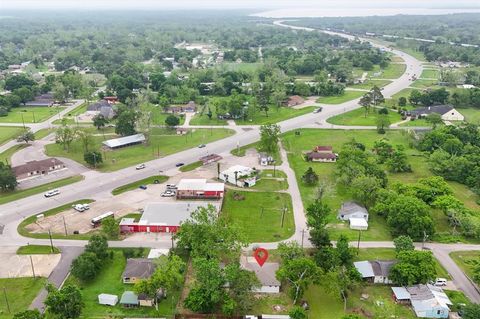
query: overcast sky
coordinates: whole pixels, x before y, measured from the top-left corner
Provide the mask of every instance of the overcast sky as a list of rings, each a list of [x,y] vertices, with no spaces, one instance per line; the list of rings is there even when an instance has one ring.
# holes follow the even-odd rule
[[[71,8],[94,9],[172,9],[180,8],[205,9],[219,8],[217,9],[234,8],[262,8],[309,7],[324,7],[349,8],[353,7],[388,8],[392,7],[435,8],[480,8],[480,0],[173,0],[67,0],[0,0],[0,9],[23,9],[27,8],[34,9],[62,9]]]

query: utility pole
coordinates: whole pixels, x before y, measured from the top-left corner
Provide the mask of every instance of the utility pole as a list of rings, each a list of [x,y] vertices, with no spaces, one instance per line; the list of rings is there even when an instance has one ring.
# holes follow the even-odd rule
[[[357,247],[357,256],[359,253],[360,246],[361,234],[361,229],[359,232]]]
[[[305,229],[302,229],[302,233],[301,246],[302,250],[304,246],[304,239]]]
[[[425,243],[428,238],[428,236],[424,230],[423,232],[424,234],[422,244],[422,250],[425,249]]]
[[[33,260],[31,255],[29,256],[30,258],[31,266],[34,280],[36,277],[36,276],[34,268]]]
[[[284,225],[284,217],[287,210],[287,208],[285,205],[282,212],[281,227],[282,229]]]
[[[20,113],[21,115],[23,126],[24,129],[26,129],[24,118],[23,113]]]
[[[264,209],[263,205],[261,208],[261,213],[260,217],[263,217]]]
[[[11,313],[10,307],[7,296],[6,289],[7,288],[3,287],[4,295],[7,307],[9,313]]]
[[[33,119],[34,123],[36,123],[35,114],[34,110],[33,112],[32,110]]]
[[[174,243],[173,232],[171,232],[171,246],[172,250],[174,247]]]
[[[52,237],[51,232],[50,228],[48,232],[50,241],[51,248],[51,252],[54,253],[54,249]]]
[[[65,237],[66,236],[68,235],[67,231],[67,227],[66,223],[65,218],[66,217],[62,216],[63,217],[63,221],[65,233]]]

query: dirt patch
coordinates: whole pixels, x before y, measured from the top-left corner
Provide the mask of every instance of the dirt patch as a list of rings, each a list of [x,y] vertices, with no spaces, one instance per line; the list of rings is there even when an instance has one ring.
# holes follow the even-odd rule
[[[1,253],[0,256],[1,263],[0,264],[0,278],[32,277],[33,274],[29,255],[16,255],[16,253]],[[52,254],[50,255],[31,255],[36,277],[39,276],[47,278],[59,262],[62,254]]]

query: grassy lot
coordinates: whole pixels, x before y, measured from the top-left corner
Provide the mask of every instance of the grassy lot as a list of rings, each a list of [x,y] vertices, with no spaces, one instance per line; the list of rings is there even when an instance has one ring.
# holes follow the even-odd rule
[[[11,109],[7,116],[3,117],[0,117],[0,122],[5,123],[26,123],[24,124],[37,123],[42,122],[55,115],[65,108],[63,107],[47,107],[25,106],[21,106],[19,107]]]
[[[42,139],[48,135],[56,131],[54,130],[56,129],[52,129],[48,128],[49,129],[42,129],[36,132],[35,133],[35,139],[38,140]]]
[[[10,163],[12,155],[18,151],[23,149],[29,146],[28,144],[18,144],[11,147],[5,151],[1,153],[0,154],[0,161],[6,162]]]
[[[392,83],[392,81],[383,79],[377,79],[373,80],[367,80],[366,82],[359,84],[350,85],[347,87],[361,89],[365,89],[369,90],[373,88],[374,86],[383,87],[391,83]]]
[[[19,189],[11,192],[1,193],[0,200],[0,204],[2,204],[13,201],[18,200],[30,196],[41,193],[67,185],[83,180],[85,178],[81,175],[76,175],[62,179],[52,182],[23,190]]]
[[[81,318],[127,317],[169,317],[173,314],[178,298],[178,293],[172,292],[169,294],[167,299],[160,302],[158,311],[153,307],[143,307],[126,309],[119,305],[113,306],[107,306],[98,304],[98,294],[105,293],[117,295],[120,299],[123,291],[133,290],[133,285],[127,285],[122,283],[121,277],[126,265],[126,259],[121,249],[113,250],[113,258],[105,263],[102,270],[92,282],[88,283],[82,283],[71,276],[67,277],[66,283],[78,284],[82,291],[83,300],[85,304],[82,313]]]
[[[279,107],[271,106],[267,116],[262,112],[258,111],[250,118],[245,121],[241,120],[237,120],[235,121],[237,125],[257,125],[272,124],[276,123],[292,118],[313,112],[316,107],[314,106],[309,106],[301,109],[297,109],[285,107]]]
[[[376,126],[376,121],[378,114],[375,110],[371,110],[365,117],[365,108],[360,108],[355,110],[332,117],[327,120],[328,123],[339,125],[356,126],[354,125],[369,126]],[[392,124],[401,121],[401,115],[394,111],[395,110],[390,110],[388,114],[389,119]]]
[[[46,282],[46,278],[14,278],[12,279],[0,279],[0,287],[2,287],[2,298],[0,298],[0,319],[11,319],[15,313],[22,311],[27,310],[29,306]],[[5,287],[6,294],[11,313],[9,315],[8,309],[3,292],[3,287]]]
[[[21,236],[34,238],[41,239],[45,239],[49,238],[48,233],[31,233],[25,228],[36,221],[36,215],[33,215],[26,218],[18,225],[17,230]],[[42,213],[46,217],[58,214],[72,207],[71,205],[91,203],[95,201],[88,199],[83,199],[60,206],[49,210]],[[80,235],[72,235],[66,236],[59,234],[52,234],[52,238],[57,239],[87,239],[90,237],[91,233],[90,234]]]
[[[1,145],[11,140],[16,138],[22,133],[24,129],[21,127],[4,127],[0,126],[0,145]]]
[[[25,245],[27,246],[22,246],[18,248],[17,253],[17,255],[23,255],[44,254],[56,254],[60,253],[60,251],[57,247],[53,247],[53,253],[52,251],[52,247],[47,245]]]
[[[450,252],[450,256],[463,271],[465,274],[473,280],[474,278],[474,266],[480,262],[480,251],[456,251],[451,253]],[[478,284],[480,284],[479,280],[474,281]]]
[[[457,109],[461,114],[465,116],[465,121],[475,124],[480,124],[480,109],[476,108],[457,108]]]
[[[440,74],[440,73],[439,69],[424,69],[420,77],[421,78],[435,78],[435,79],[439,78]]]
[[[266,177],[265,178],[261,178],[252,189],[259,190],[259,191],[272,192],[289,189],[288,188],[288,182],[284,179],[282,179]]]
[[[139,145],[131,146],[115,150],[103,152],[104,162],[98,169],[103,172],[113,171],[148,161],[191,148],[203,143],[205,144],[211,142],[233,135],[234,131],[226,129],[196,129],[183,136],[177,135],[173,132],[167,129],[153,129],[150,138],[149,145]],[[46,146],[46,154],[53,157],[67,157],[80,163],[85,164],[83,157],[83,146],[81,141],[75,141],[71,146],[69,152],[65,151],[61,145],[57,144],[51,144]],[[95,136],[93,148],[100,149],[103,141],[103,136]],[[108,136],[108,138],[114,138],[114,136]]]
[[[148,185],[153,184],[158,179],[159,183],[163,183],[167,181],[168,180],[168,176],[158,175],[156,175],[134,182],[118,187],[112,190],[112,194],[114,195],[118,195],[125,192],[137,189],[141,185]]]
[[[341,104],[345,102],[359,98],[365,94],[367,92],[357,91],[351,91],[345,90],[343,95],[339,96],[320,97],[317,101],[318,103],[329,104]]]
[[[396,99],[397,101],[400,97],[404,97],[408,99],[411,93],[414,89],[412,88],[406,88],[393,95],[392,98]]]
[[[91,103],[83,103],[74,109],[64,116],[64,120],[65,119],[67,124],[74,124],[75,122],[74,117],[82,114],[86,112],[88,107]],[[53,124],[62,124],[62,119],[58,119],[54,121]]]
[[[404,64],[390,63],[388,67],[386,69],[382,69],[377,65],[375,65],[373,70],[368,72],[372,78],[374,73],[381,72],[380,76],[373,78],[384,79],[396,79],[403,75],[406,69],[406,65]]]
[[[194,170],[199,167],[203,166],[203,162],[201,161],[197,161],[183,166],[178,169],[182,172],[186,172]]]
[[[384,135],[378,135],[375,130],[353,130],[349,131],[341,130],[325,130],[303,129],[300,136],[296,136],[293,131],[283,134],[282,141],[288,153],[289,163],[295,172],[304,204],[306,208],[315,198],[317,188],[308,186],[301,181],[301,177],[308,168],[312,167],[318,175],[320,180],[326,183],[328,190],[325,199],[332,209],[332,213],[330,217],[330,226],[333,239],[341,233],[345,234],[352,240],[357,240],[358,232],[350,230],[346,224],[338,222],[336,218],[337,212],[343,202],[352,198],[348,191],[341,186],[336,184],[334,173],[335,163],[317,163],[305,162],[301,152],[312,149],[315,145],[332,145],[335,152],[340,151],[342,145],[354,138],[359,142],[364,143],[368,149],[372,148],[375,141],[386,137],[392,145],[401,145],[405,147],[409,162],[412,166],[413,173],[388,174],[390,183],[398,182],[409,183],[414,183],[420,178],[432,176],[427,163],[427,158],[415,149],[409,148],[408,141],[404,131],[389,131]],[[369,230],[362,232],[362,240],[391,240],[390,234],[383,218],[371,214],[369,221]],[[480,208],[475,202],[477,196],[468,190],[466,186],[453,183],[449,183],[453,188],[455,196],[463,201],[467,207]],[[445,215],[432,211],[438,229],[442,231],[450,231],[445,221]],[[434,238],[438,240],[442,238]]]
[[[417,80],[416,80],[409,86],[414,87],[419,89],[434,88],[432,87],[438,88],[437,83],[438,85],[438,80],[419,79]]]
[[[225,62],[216,67],[219,68],[234,71],[251,73],[256,71],[262,64],[263,63],[243,63],[229,62]]]
[[[285,173],[285,172],[282,171],[277,169],[275,171],[272,169],[262,169],[260,172],[260,177],[266,177],[285,178],[287,177]]]
[[[201,109],[199,109],[199,112],[195,114],[193,118],[190,121],[190,125],[216,125],[221,126],[226,125],[228,124],[226,120],[219,120],[217,117],[216,111],[214,107],[210,107],[210,109],[212,113],[212,117],[211,119],[207,116],[208,112],[208,106],[205,106]],[[221,101],[224,100],[220,97],[215,97],[215,99],[220,99]]]
[[[235,223],[245,230],[249,242],[271,242],[286,239],[293,235],[295,226],[294,222],[290,195],[282,193],[264,192],[251,192],[231,190],[227,192],[222,210],[222,216],[231,222]],[[235,200],[234,196],[235,192],[245,197],[244,200]],[[284,207],[288,208],[284,216],[284,222],[283,229],[281,226],[282,216]]]

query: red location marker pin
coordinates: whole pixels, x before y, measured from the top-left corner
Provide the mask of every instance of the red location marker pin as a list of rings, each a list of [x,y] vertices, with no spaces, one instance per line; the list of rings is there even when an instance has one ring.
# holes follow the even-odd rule
[[[254,251],[253,255],[260,267],[262,267],[267,260],[268,258],[268,252],[266,249],[262,248],[258,248]]]

